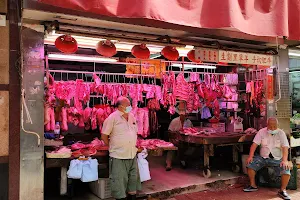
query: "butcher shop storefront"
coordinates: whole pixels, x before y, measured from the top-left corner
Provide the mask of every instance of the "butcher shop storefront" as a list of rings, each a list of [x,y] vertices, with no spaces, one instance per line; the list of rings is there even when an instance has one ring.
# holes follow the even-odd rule
[[[127,97],[130,101],[132,108],[131,112],[136,119],[137,137],[136,147],[142,151],[137,155],[138,175],[143,188],[138,193],[138,197],[151,197],[163,199],[179,193],[210,189],[209,185],[218,181],[225,185],[236,184],[245,171],[245,161],[252,141],[258,130],[266,126],[266,117],[274,115],[279,94],[276,88],[280,87],[278,71],[279,60],[277,46],[283,44],[283,37],[260,37],[229,30],[191,29],[187,27],[177,29],[173,25],[162,28],[159,21],[157,27],[132,22],[104,19],[95,19],[91,16],[87,17],[80,17],[73,13],[78,7],[70,7],[70,14],[50,13],[46,4],[55,3],[41,0],[33,7],[42,5],[39,10],[24,9],[25,22],[22,28],[23,60],[21,135],[21,157],[20,182],[26,182],[28,178],[36,179],[35,188],[39,189],[36,199],[56,199],[60,196],[95,199],[104,199],[111,198],[111,191],[109,175],[109,149],[101,138],[104,122],[116,109],[118,97]],[[20,199],[26,199],[30,190],[20,184]],[[62,10],[66,9],[67,4],[57,6]]]
[[[222,180],[234,183],[242,171],[242,154],[247,151],[257,131],[265,126],[267,114],[266,106],[269,101],[274,101],[274,82],[276,74],[273,65],[276,61],[272,54],[264,54],[198,47],[190,45],[164,44],[156,44],[112,38],[108,35],[101,38],[93,35],[76,33],[76,26],[53,23],[47,23],[44,41],[45,63],[44,86],[29,87],[24,103],[24,124],[33,118],[26,99],[35,94],[36,90],[44,89],[44,138],[36,138],[38,143],[44,143],[45,159],[45,196],[50,198],[56,195],[80,196],[92,193],[100,198],[110,198],[108,154],[108,148],[101,139],[102,126],[107,117],[116,110],[117,99],[121,96],[129,97],[132,105],[132,113],[137,121],[137,147],[144,150],[138,156],[139,171],[143,189],[139,195],[166,196],[166,191],[171,195],[178,188],[185,190],[190,186]],[[186,118],[182,126],[175,124],[182,117]],[[87,163],[89,167],[87,171],[79,167]],[[192,123],[189,127],[184,124],[188,121]],[[73,32],[69,31],[72,26]]]

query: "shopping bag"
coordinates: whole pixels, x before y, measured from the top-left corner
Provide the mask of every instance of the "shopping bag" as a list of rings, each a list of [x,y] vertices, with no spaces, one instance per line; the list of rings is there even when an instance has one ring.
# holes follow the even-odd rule
[[[81,181],[84,182],[90,182],[97,181],[98,179],[98,163],[97,159],[93,159],[89,158],[88,160],[84,161],[81,162],[83,163],[82,172]]]
[[[143,182],[147,181],[151,179],[149,167],[149,163],[148,162],[145,158],[146,158],[148,154],[147,155],[147,151],[145,148],[142,152],[137,155],[138,168],[139,168],[140,181]]]
[[[82,175],[82,168],[83,166],[81,161],[76,159],[75,159],[70,162],[70,164],[69,169],[67,173],[68,178],[75,179],[81,179]]]

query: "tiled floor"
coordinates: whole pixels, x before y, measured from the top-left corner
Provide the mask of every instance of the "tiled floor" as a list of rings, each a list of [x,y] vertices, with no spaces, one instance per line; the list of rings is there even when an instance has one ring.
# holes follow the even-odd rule
[[[240,174],[236,174],[232,172],[224,170],[225,171],[212,171],[212,178],[204,178],[202,174],[202,170],[192,169],[185,169],[187,170],[180,169],[177,165],[171,172],[166,172],[163,166],[164,160],[158,157],[153,158],[149,158],[149,164],[151,176],[152,180],[143,183],[143,192],[147,194],[151,194],[163,191],[171,190],[175,188],[184,188],[195,185],[197,186],[201,185],[204,186],[208,183],[215,182],[221,180],[227,180],[234,179],[240,176]]]

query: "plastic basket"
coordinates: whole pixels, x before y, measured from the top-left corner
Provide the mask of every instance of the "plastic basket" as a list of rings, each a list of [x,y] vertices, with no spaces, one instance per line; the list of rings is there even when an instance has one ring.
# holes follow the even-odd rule
[[[91,192],[101,199],[107,199],[112,197],[111,192],[110,182],[109,179],[98,179],[98,181],[92,182],[89,184]]]

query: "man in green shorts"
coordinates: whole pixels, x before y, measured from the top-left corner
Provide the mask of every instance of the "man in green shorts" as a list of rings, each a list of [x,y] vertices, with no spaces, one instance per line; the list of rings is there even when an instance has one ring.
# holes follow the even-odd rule
[[[131,112],[131,107],[129,99],[125,97],[120,97],[117,101],[117,110],[113,113],[104,121],[102,131],[102,139],[109,147],[110,159],[109,163],[110,177],[111,188],[112,192],[112,196],[117,199],[121,199],[136,200],[136,192],[141,189],[141,184],[139,180],[138,173],[138,168],[136,154],[137,156],[136,140],[137,142],[137,123],[135,118]]]

